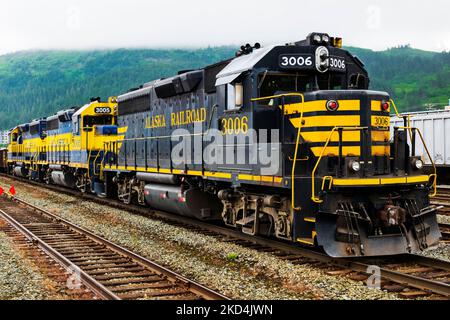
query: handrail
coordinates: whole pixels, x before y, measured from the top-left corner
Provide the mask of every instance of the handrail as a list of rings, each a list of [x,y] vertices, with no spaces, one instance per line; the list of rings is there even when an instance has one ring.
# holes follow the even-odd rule
[[[281,94],[270,96],[262,97],[251,99],[252,102],[271,99],[284,97],[289,96],[295,96],[301,98],[301,106],[299,123],[298,128],[295,148],[291,174],[291,208],[294,210],[301,210],[301,207],[295,207],[295,170],[296,168],[298,151],[300,139],[302,126],[304,110],[304,105],[305,99],[303,94],[299,93],[287,93],[285,94]],[[283,105],[284,108],[284,102]],[[282,116],[284,117],[284,114]]]
[[[271,99],[284,97],[289,96],[299,96],[302,98],[302,102],[300,103],[304,103],[304,95],[300,93],[284,93],[286,94],[281,94],[269,96],[261,97],[257,98],[253,98],[249,101],[255,102],[256,101],[266,100]]]
[[[401,118],[401,117],[396,106],[394,101],[392,100],[394,99],[390,99],[390,103],[391,103],[393,107],[397,117]]]
[[[398,118],[402,118],[402,117],[399,113],[395,103],[393,99],[391,97],[390,102],[394,109],[395,113]],[[407,123],[408,127],[411,127],[410,118],[410,114],[406,115],[407,119]],[[410,128],[409,130],[410,138],[412,137],[412,132]]]
[[[90,161],[92,149],[89,149],[89,151],[87,161],[87,177],[90,178]]]
[[[328,137],[324,146],[321,151],[319,158],[316,163],[311,174],[312,181],[311,182],[312,193],[311,200],[316,203],[321,203],[324,201],[319,198],[316,197],[315,192],[315,173],[320,163],[324,153],[327,148],[330,141],[334,133],[337,129],[341,129],[345,131],[358,131],[366,129],[368,129],[368,127],[353,127],[339,126],[335,126],[331,131]],[[322,186],[324,186],[324,179],[322,182]]]
[[[325,151],[331,139],[333,134],[337,129],[341,128],[346,131],[351,131],[367,129],[367,127],[339,127],[335,126],[332,130],[329,135],[313,170],[311,174],[312,181],[311,185],[312,187],[312,193],[311,200],[316,203],[321,203],[324,201],[315,196],[315,173],[319,165]],[[418,128],[414,128],[419,134],[423,145],[431,162],[433,167],[434,173],[429,175],[429,179],[433,178],[433,193],[428,196],[432,197],[436,196],[437,192],[437,170],[433,160],[432,159],[422,134]],[[332,184],[333,178],[328,176],[324,176],[322,180],[322,190],[324,189],[325,183],[328,179],[330,181],[329,184],[330,186]],[[408,130],[412,130],[414,127],[405,126],[407,127],[397,127],[400,129]]]
[[[322,185],[321,190],[324,190],[326,181],[329,181],[328,188],[329,189],[331,189],[333,182],[334,179],[333,176],[324,176],[322,180]]]
[[[97,154],[94,160],[93,165],[94,165],[93,172],[94,176],[96,176],[97,175],[96,170],[96,163],[98,158],[100,154],[100,149],[99,151],[98,149]]]
[[[431,197],[435,197],[437,193],[437,178],[436,180],[437,174],[437,169],[429,151],[422,134],[420,130],[420,129],[413,127],[408,126],[404,127],[396,127],[400,129],[410,130],[414,129],[418,132],[421,139],[423,145],[429,158],[433,168],[434,173],[429,175],[429,178],[434,177],[433,186],[434,190],[432,194],[428,195]]]

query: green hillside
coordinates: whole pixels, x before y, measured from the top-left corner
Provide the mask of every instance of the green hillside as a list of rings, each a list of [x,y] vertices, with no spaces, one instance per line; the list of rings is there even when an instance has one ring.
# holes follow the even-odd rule
[[[31,119],[49,115],[62,108],[83,104],[91,97],[96,96],[105,97],[119,94],[150,80],[171,75],[180,70],[197,68],[233,56],[235,49],[230,46],[192,50],[154,50],[150,49],[134,50],[64,51],[46,51],[22,52],[0,56],[0,129],[8,129],[18,123],[27,121]],[[365,62],[371,77],[371,88],[390,92],[402,111],[423,109],[426,102],[442,106],[447,104],[450,93],[450,53],[437,53],[418,50],[407,47],[401,47],[379,52],[357,48],[348,48]]]

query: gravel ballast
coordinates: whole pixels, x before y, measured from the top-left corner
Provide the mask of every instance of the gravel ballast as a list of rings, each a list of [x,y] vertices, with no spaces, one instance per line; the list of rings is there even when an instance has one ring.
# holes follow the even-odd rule
[[[25,300],[64,299],[65,297],[58,293],[58,285],[40,272],[38,267],[30,260],[23,255],[20,251],[15,248],[14,244],[11,240],[4,232],[0,231],[0,300]]]
[[[273,255],[221,241],[215,238],[166,223],[87,201],[82,201],[74,197],[16,182],[2,180],[3,188],[8,183],[14,183],[18,196],[40,207],[44,208],[93,232],[178,272],[185,276],[235,299],[397,299],[395,294],[368,288],[365,283],[351,280],[344,276],[328,276],[325,271],[310,265],[295,265],[285,260],[280,259]]]

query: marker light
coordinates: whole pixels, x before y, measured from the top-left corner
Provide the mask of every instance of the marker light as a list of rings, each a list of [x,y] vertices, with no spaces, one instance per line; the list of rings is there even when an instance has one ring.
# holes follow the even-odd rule
[[[383,111],[387,111],[389,108],[389,103],[385,102],[382,102],[381,104],[381,108]]]
[[[335,100],[328,100],[326,106],[327,110],[331,111],[335,111],[338,110],[339,106],[338,102]]]

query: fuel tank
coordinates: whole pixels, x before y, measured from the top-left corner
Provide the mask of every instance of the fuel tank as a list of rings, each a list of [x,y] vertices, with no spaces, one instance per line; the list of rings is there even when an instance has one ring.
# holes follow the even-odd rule
[[[136,174],[136,178],[143,181],[147,182],[151,182],[159,184],[167,184],[174,185],[179,183],[179,181],[178,177],[174,175],[163,174],[153,173],[139,172]]]
[[[221,201],[213,195],[202,191],[196,188],[193,188],[186,190],[179,186],[156,184],[149,184],[145,186],[144,193],[147,204],[153,208],[203,220],[217,220],[221,219],[222,205]]]
[[[75,188],[76,186],[76,182],[75,178],[72,174],[66,173],[62,171],[52,171],[51,176],[53,183],[59,185],[71,188]]]

